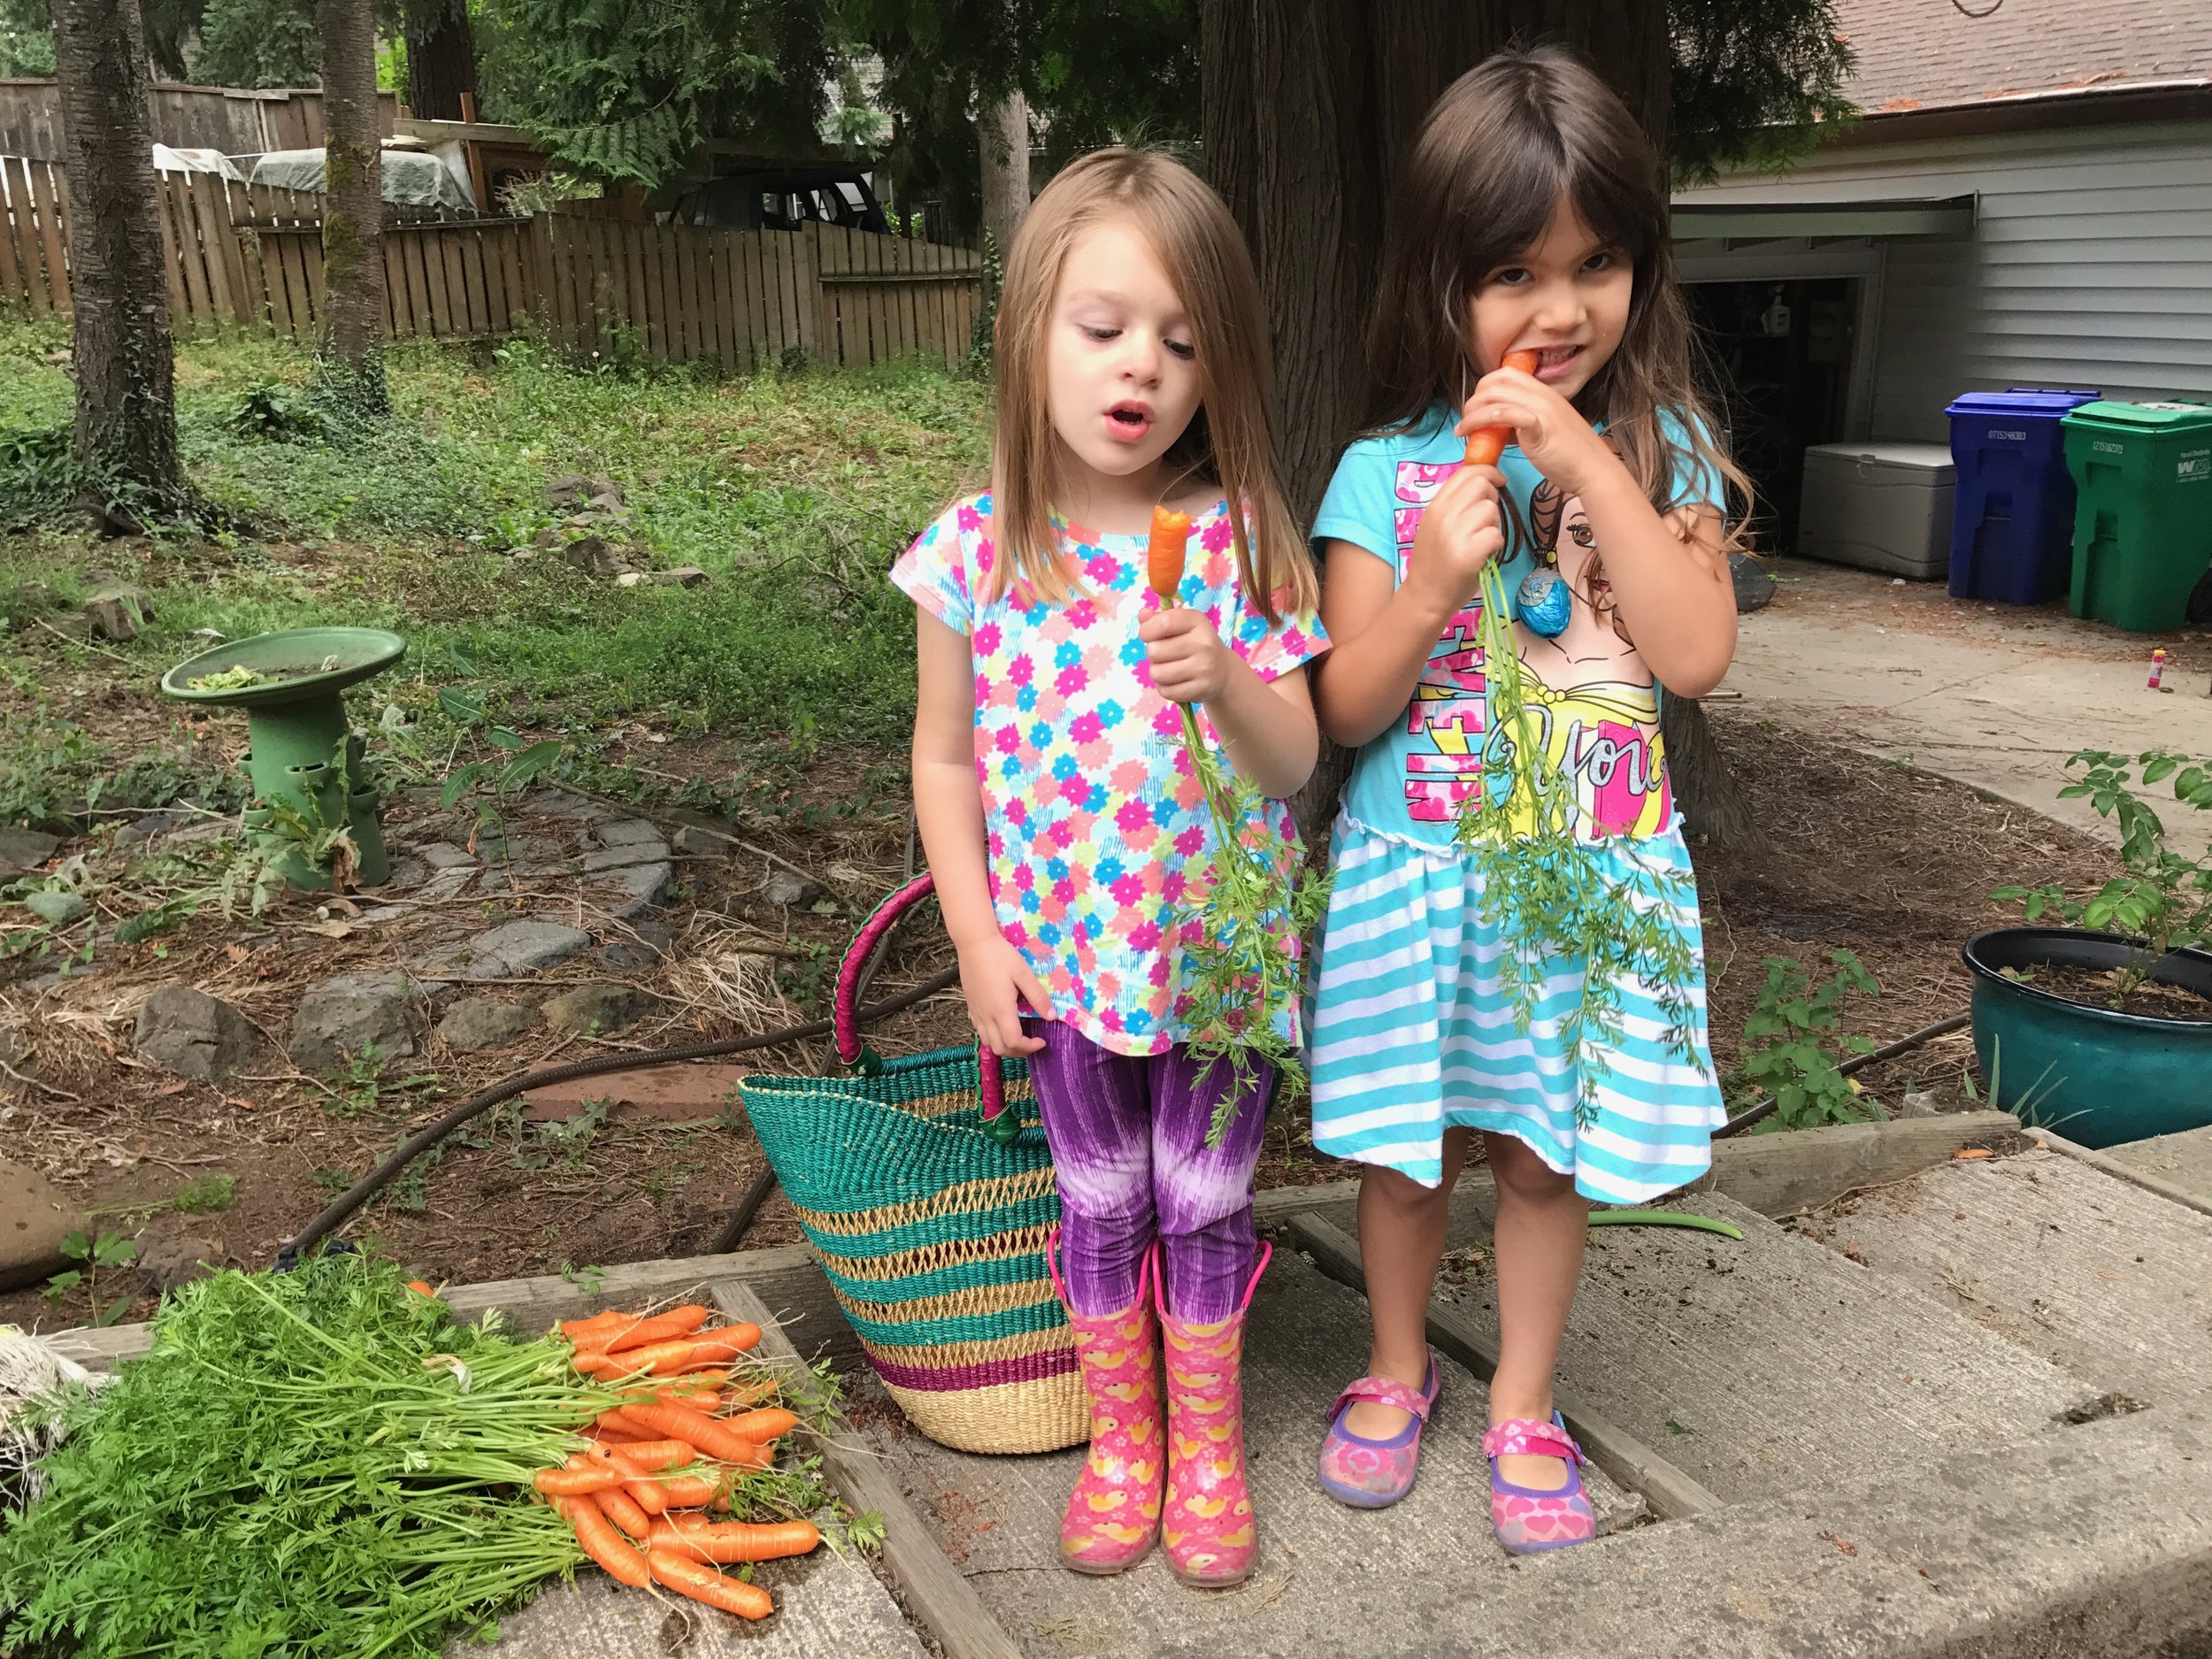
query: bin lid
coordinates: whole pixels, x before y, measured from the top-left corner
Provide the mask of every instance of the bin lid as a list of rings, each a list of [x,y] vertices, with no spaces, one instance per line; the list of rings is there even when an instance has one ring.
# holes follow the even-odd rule
[[[2109,430],[2119,430],[2147,436],[2212,427],[2212,406],[2174,402],[2133,403],[2100,401],[2083,405],[2063,417],[2067,424],[2095,426]]]
[[[1947,445],[1874,440],[1809,446],[1804,452],[1806,465],[1833,470],[1847,467],[1858,470],[1878,468],[1916,477],[1916,481],[1941,484],[1955,480],[1955,463]]]
[[[1966,392],[1947,407],[1946,413],[1954,416],[2036,414],[2055,419],[2073,408],[2098,401],[2102,395],[2096,390],[2025,388],[2013,387],[2002,392]]]

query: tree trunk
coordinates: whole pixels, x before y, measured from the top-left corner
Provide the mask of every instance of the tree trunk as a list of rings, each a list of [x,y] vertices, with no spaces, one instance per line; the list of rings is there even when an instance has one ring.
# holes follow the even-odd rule
[[[1378,265],[1384,211],[1397,157],[1442,89],[1483,58],[1509,45],[1555,42],[1578,50],[1621,96],[1660,149],[1665,144],[1670,52],[1663,0],[1202,0],[1202,135],[1211,183],[1228,203],[1254,252],[1269,310],[1275,351],[1278,433],[1294,512],[1309,521],[1357,416],[1364,323]],[[1677,793],[1694,823],[1747,826],[1748,816],[1695,704],[1670,697],[1667,733]],[[1325,744],[1321,765],[1294,805],[1310,839],[1327,824],[1349,770],[1349,754]]]
[[[323,222],[325,369],[343,368],[349,396],[357,397],[363,413],[381,413],[387,407],[382,360],[388,296],[381,244],[382,213],[380,116],[376,95],[374,7],[371,0],[317,0],[317,23],[323,47],[323,109],[326,132],[326,185]]]
[[[981,169],[982,216],[984,227],[993,234],[1002,260],[1010,248],[1013,235],[1031,201],[1029,119],[1025,97],[1018,90],[983,106],[977,119]]]
[[[403,8],[408,67],[408,104],[416,118],[457,121],[464,119],[462,97],[477,92],[474,46],[464,0],[416,0]]]
[[[179,461],[173,390],[173,358],[148,100],[150,73],[138,0],[55,0],[52,21],[70,206],[68,253],[73,312],[73,352],[77,385],[74,428],[75,453],[96,507],[114,527],[142,530],[152,518],[176,516],[190,501]]]

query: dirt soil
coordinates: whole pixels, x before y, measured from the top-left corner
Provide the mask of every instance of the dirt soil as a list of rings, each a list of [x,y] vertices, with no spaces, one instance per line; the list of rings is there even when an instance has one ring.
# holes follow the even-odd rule
[[[2118,988],[2118,971],[2077,968],[2043,968],[2026,974],[2007,973],[2009,977],[2081,1006],[2100,1009],[2115,1009],[2114,995]],[[2147,980],[2137,986],[2116,1005],[2118,1011],[2154,1018],[2212,1023],[2212,1002],[2189,987]]]
[[[667,961],[628,977],[665,999],[660,1015],[608,1041],[543,1033],[503,1053],[457,1056],[436,1042],[387,1070],[379,1088],[300,1072],[282,1056],[283,1022],[305,980],[386,961],[296,903],[253,926],[207,913],[145,945],[104,947],[91,972],[39,992],[19,972],[0,986],[0,1017],[32,1015],[38,1048],[35,1081],[0,1074],[0,1141],[140,1246],[253,1267],[406,1134],[516,1069],[733,1035],[818,1017],[834,954],[856,922],[898,879],[905,851],[904,818],[885,814],[743,829],[750,849],[679,856],[688,892],[665,914],[677,940]],[[1934,778],[1796,734],[1717,705],[1714,722],[1771,843],[1747,856],[1696,849],[1706,918],[1715,1056],[1726,1072],[1771,956],[1821,965],[1828,950],[1851,949],[1882,983],[1880,997],[1855,1001],[1847,1028],[1887,1041],[1965,1007],[1970,991],[1959,943],[2013,914],[1987,898],[1993,886],[2055,879],[2079,889],[2102,879],[2108,856],[2073,832]],[[488,1118],[353,1224],[433,1282],[475,1281],[706,1251],[763,1158],[741,1118],[710,1104],[685,1123],[612,1120],[559,1145],[513,1119]],[[236,1003],[271,1039],[248,1072],[220,1087],[171,1076],[131,1052],[132,1010],[157,983],[192,983]],[[1863,1075],[1872,1094],[1894,1108],[1906,1088],[1926,1089],[1947,1109],[1973,1103],[1961,1082],[1972,1056],[1962,1033]],[[1259,1179],[1267,1187],[1319,1181],[1350,1171],[1315,1154],[1295,1103],[1271,1121]],[[957,995],[946,991],[875,1033],[884,1053],[910,1051],[966,1037]],[[890,996],[950,964],[950,950],[930,926],[903,929],[872,993]],[[827,914],[765,904],[759,893],[771,870],[771,852],[828,880]],[[33,1289],[0,1296],[0,1321],[51,1328],[87,1322],[92,1310],[81,1288],[53,1306]],[[188,1183],[221,1171],[235,1176],[235,1203],[218,1212],[178,1214],[170,1202]],[[796,1220],[778,1194],[745,1234],[748,1248],[796,1240]],[[453,832],[419,796],[388,810],[396,840]],[[718,776],[713,751],[670,743],[652,757],[666,774]],[[859,765],[833,773],[825,759],[798,787],[825,806],[850,793]],[[749,1057],[760,1070],[815,1071],[824,1049],[814,1041]],[[571,963],[534,982],[536,995],[610,973]],[[154,1302],[128,1269],[99,1294],[136,1293],[129,1317],[146,1317]],[[123,705],[103,712],[124,721],[143,712]]]

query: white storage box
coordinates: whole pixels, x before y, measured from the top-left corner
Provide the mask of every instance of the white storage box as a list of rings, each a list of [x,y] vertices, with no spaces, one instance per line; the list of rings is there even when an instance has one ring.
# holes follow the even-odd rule
[[[1878,441],[1814,446],[1805,451],[1798,554],[1916,580],[1939,580],[1947,577],[1956,468],[1947,446]]]

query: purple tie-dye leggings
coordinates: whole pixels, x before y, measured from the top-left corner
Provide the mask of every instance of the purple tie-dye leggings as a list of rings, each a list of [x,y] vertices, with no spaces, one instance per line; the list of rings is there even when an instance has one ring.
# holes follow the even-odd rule
[[[1028,1058],[1061,1195],[1063,1271],[1073,1311],[1088,1317],[1118,1313],[1135,1300],[1141,1256],[1156,1237],[1163,1243],[1167,1307],[1179,1318],[1202,1324],[1225,1317],[1239,1308],[1256,1250],[1251,1194],[1272,1081],[1271,1069],[1258,1063],[1221,1147],[1204,1145],[1215,1105],[1233,1086],[1229,1063],[1221,1060],[1206,1078],[1182,1048],[1155,1056],[1125,1056],[1105,1049],[1063,1022],[1030,1021],[1027,1028],[1047,1046]]]

